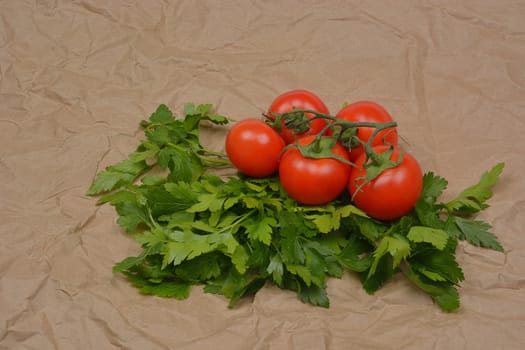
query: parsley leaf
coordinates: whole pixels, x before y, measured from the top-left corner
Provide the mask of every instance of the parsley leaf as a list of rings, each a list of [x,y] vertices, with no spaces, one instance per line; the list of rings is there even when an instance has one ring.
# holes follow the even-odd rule
[[[364,218],[360,216],[353,216],[351,221],[347,224],[350,226],[350,231],[354,231],[366,238],[371,242],[375,242],[383,236],[387,229],[386,225],[377,221],[370,219]]]
[[[256,219],[258,220],[253,219],[246,224],[244,224],[248,235],[251,240],[258,240],[266,245],[270,245],[272,238],[272,234],[275,228],[278,224],[277,220],[272,217],[263,217]]]
[[[162,105],[159,105],[155,112],[150,116],[150,119],[152,123],[165,124],[171,123],[173,120],[173,114],[169,108],[164,104],[160,104]]]
[[[311,303],[312,305],[316,305],[327,308],[331,305],[330,304],[329,299],[326,290],[326,288],[315,285],[304,285],[302,283],[299,289],[298,295],[301,300],[306,303]]]
[[[281,255],[276,254],[274,255],[273,255],[268,266],[266,270],[269,274],[271,274],[273,280],[278,286],[282,287],[284,272],[284,267],[283,262],[280,256]]]
[[[115,206],[116,210],[120,217],[117,219],[117,223],[128,232],[132,232],[136,230],[140,226],[138,225],[144,224],[148,226],[152,225],[149,216],[148,210],[145,205],[135,202],[129,201],[131,202],[123,202],[119,203]]]
[[[431,172],[424,174],[423,179],[423,187],[420,201],[423,200],[431,204],[435,204],[436,200],[443,192],[447,187],[448,181],[442,177],[438,176]]]
[[[130,184],[142,173],[150,169],[149,165],[145,162],[145,158],[140,156],[143,152],[143,147],[139,146],[136,151],[130,154],[127,159],[113,165],[106,167],[104,171],[98,173],[95,179],[89,188],[86,194],[89,195],[96,195],[114,190],[115,189]]]
[[[346,218],[353,214],[367,218],[369,217],[361,210],[351,204],[337,207],[333,205],[328,204],[322,207],[311,207],[302,209],[306,218],[310,219],[316,226],[320,233],[328,233],[340,228],[341,219]],[[314,214],[308,214],[312,212]]]
[[[436,280],[445,280],[454,284],[458,283],[464,279],[464,275],[456,260],[454,255],[450,252],[434,249],[426,249],[416,256],[414,256],[410,259],[410,263],[414,269],[423,273],[427,271],[434,273],[426,277]],[[433,278],[430,276],[435,276],[440,274],[441,278]]]
[[[421,226],[412,226],[408,232],[407,237],[410,241],[418,243],[419,242],[426,242],[431,244],[435,247],[440,250],[444,249],[446,245],[448,240],[448,233],[442,230],[429,227]]]
[[[362,285],[366,292],[370,294],[375,292],[383,285],[393,276],[394,272],[392,257],[388,254],[378,257],[378,259],[375,263],[374,274],[371,274],[367,271],[365,271],[360,273]]]
[[[455,225],[459,228],[460,234],[459,239],[465,240],[471,244],[478,246],[492,249],[498,251],[503,252],[504,250],[500,243],[498,242],[496,237],[493,233],[489,232],[492,226],[482,221],[475,220],[471,220],[456,216],[454,219]]]
[[[180,300],[188,298],[190,290],[190,284],[188,283],[163,280],[157,283],[149,281],[143,278],[142,275],[129,272],[124,272],[124,273],[135,287],[137,287],[141,293],[146,294],[159,296],[164,297],[173,297]]]
[[[187,281],[191,281],[193,283],[198,283],[216,278],[222,274],[221,265],[225,259],[222,255],[215,253],[201,255],[191,260],[184,261],[174,269],[177,276]]]
[[[459,294],[456,288],[448,282],[438,282],[430,280],[413,269],[409,269],[406,276],[419,288],[430,295],[435,302],[445,311],[452,311],[458,309],[460,304],[459,299]]]
[[[223,295],[229,299],[230,299],[229,306],[231,308],[235,306],[239,299],[245,296],[255,294],[258,290],[264,286],[265,282],[264,278],[256,276],[249,276],[245,274],[240,274],[237,270],[229,268],[224,274],[217,278],[208,282],[203,290],[207,293],[210,293]]]
[[[397,267],[403,259],[405,259],[409,256],[410,252],[410,244],[404,237],[400,235],[395,234],[391,236],[386,236],[382,238],[379,244],[374,253],[374,259],[369,271],[368,274],[369,277],[375,273],[379,263],[384,255],[388,253],[392,256],[393,260],[393,268]]]
[[[371,249],[370,244],[356,235],[352,235],[346,242],[345,246],[342,250],[337,257],[339,262],[348,269],[353,271],[360,272],[367,271],[371,267],[373,260],[372,256],[369,253]]]
[[[298,240],[299,234],[297,233],[291,233],[281,238],[280,243],[280,250],[283,255],[283,259],[287,262],[292,264],[297,263],[295,264],[300,264],[304,263],[305,259],[305,254],[303,248],[300,244]]]
[[[497,181],[499,176],[504,168],[504,163],[499,163],[490,170],[490,171],[483,173],[478,183],[469,187],[463,191],[454,199],[446,204],[449,211],[466,214],[471,214],[476,213],[484,209],[488,208],[486,201],[491,198],[493,194],[491,188]]]
[[[188,130],[194,130],[199,123],[204,120],[207,120],[220,125],[226,124],[229,122],[229,118],[215,114],[211,114],[213,107],[211,104],[203,104],[196,106],[192,103],[189,103],[184,106],[184,110],[186,117],[184,121],[184,127]]]

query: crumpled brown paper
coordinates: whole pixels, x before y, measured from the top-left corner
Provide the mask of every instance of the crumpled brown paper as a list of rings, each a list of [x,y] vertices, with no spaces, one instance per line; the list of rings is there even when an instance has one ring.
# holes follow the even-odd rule
[[[0,0],[0,349],[430,349],[520,349],[525,343],[525,251],[524,238],[525,190],[523,138],[525,131],[525,3],[521,1],[252,1],[28,1]],[[417,157],[425,171],[433,171],[449,180],[448,197],[478,180],[480,174],[502,160],[507,165],[488,208],[480,217],[490,223],[506,250],[504,254],[461,244],[457,254],[467,279],[460,285],[461,307],[457,313],[446,314],[399,275],[373,296],[365,293],[354,275],[328,281],[329,310],[300,303],[294,294],[269,285],[231,311],[225,299],[193,287],[189,300],[181,301],[140,295],[124,278],[111,272],[114,263],[139,251],[138,244],[115,224],[116,214],[111,206],[95,206],[96,199],[83,195],[97,172],[133,151],[142,134],[137,124],[163,102],[179,114],[185,102],[214,103],[218,112],[236,119],[260,116],[277,94],[293,88],[306,88],[321,96],[334,113],[345,102],[369,99],[383,104],[398,122],[404,145]],[[207,130],[206,144],[217,150],[223,150],[224,129]]]

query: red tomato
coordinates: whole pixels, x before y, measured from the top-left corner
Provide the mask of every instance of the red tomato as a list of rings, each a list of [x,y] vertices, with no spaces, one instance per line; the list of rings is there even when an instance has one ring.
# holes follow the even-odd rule
[[[229,131],[226,137],[225,147],[227,155],[232,163],[240,172],[252,177],[259,178],[269,176],[275,173],[278,169],[281,152],[285,145],[284,141],[274,129],[262,121],[254,118],[249,118],[237,122]]]
[[[268,116],[275,119],[275,116],[271,113],[283,113],[292,111],[294,107],[299,109],[312,110],[325,114],[329,114],[329,110],[321,99],[310,91],[299,89],[286,92],[278,96],[271,104],[268,111]],[[326,121],[323,119],[316,119],[310,123],[310,129],[304,133],[298,134],[297,137],[302,137],[319,133],[326,126]],[[294,131],[283,126],[281,134],[286,144],[289,144],[295,142]],[[305,115],[310,118],[314,116],[311,114]]]
[[[352,170],[349,182],[349,190],[353,197],[354,204],[370,216],[380,220],[392,220],[400,217],[410,212],[418,200],[422,191],[423,181],[423,175],[420,167],[416,159],[404,150],[401,164],[396,167],[385,170],[373,180],[361,187],[360,191],[356,194],[357,187],[363,184],[366,171],[363,167],[366,157],[364,153],[355,161],[356,165]],[[394,146],[394,150],[390,158],[395,163],[398,159],[400,151],[398,146]],[[373,149],[378,153],[382,153],[388,150],[390,146],[378,146]]]
[[[335,117],[352,122],[372,122],[381,123],[392,122],[393,120],[390,114],[379,104],[369,101],[360,101],[348,105],[339,111]],[[374,138],[372,142],[372,147],[385,144],[390,145],[396,145],[398,141],[398,136],[396,128],[389,128],[379,132]],[[358,136],[361,141],[366,142],[368,141],[375,129],[371,127],[358,127]],[[365,150],[361,144],[360,146],[353,148],[350,153],[350,159],[353,163]]]
[[[305,205],[318,205],[325,204],[337,198],[345,189],[348,183],[351,170],[351,166],[341,161],[331,158],[314,159],[304,157],[296,147],[291,147],[285,151],[281,158],[279,169],[280,182],[287,193],[298,202]],[[348,160],[348,152],[341,144],[336,143],[332,150],[333,153],[347,160]],[[303,145],[310,144],[316,136],[311,135],[299,139],[299,143]]]

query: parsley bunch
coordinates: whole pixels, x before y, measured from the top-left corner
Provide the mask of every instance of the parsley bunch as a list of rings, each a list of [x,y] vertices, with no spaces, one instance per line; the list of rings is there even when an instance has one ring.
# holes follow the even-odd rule
[[[281,288],[295,291],[302,301],[325,307],[329,306],[326,284],[328,277],[341,277],[346,269],[357,273],[365,290],[370,293],[375,292],[396,273],[402,273],[447,312],[459,308],[458,285],[465,277],[454,255],[459,240],[483,247],[503,251],[488,223],[472,219],[472,215],[488,207],[486,202],[492,195],[491,189],[503,169],[503,162],[481,176],[479,183],[466,189],[447,204],[437,201],[447,185],[446,180],[432,173],[425,174],[423,192],[419,201],[410,214],[392,222],[383,222],[372,219],[352,204],[348,194],[324,206],[302,206],[290,198],[283,190],[277,177],[254,179],[242,176],[223,178],[211,170],[229,165],[226,155],[203,148],[199,138],[199,128],[202,121],[220,125],[228,123],[228,118],[212,113],[212,105],[186,104],[183,118],[176,118],[166,105],[160,105],[150,118],[141,122],[145,135],[137,149],[124,160],[99,172],[87,192],[88,195],[102,195],[97,204],[109,203],[114,206],[119,216],[117,223],[141,244],[142,252],[116,263],[113,270],[126,276],[142,293],[182,299],[187,298],[193,285],[203,285],[206,292],[224,295],[232,308],[240,298],[254,294],[268,282]],[[163,170],[162,175],[150,175],[154,167]]]

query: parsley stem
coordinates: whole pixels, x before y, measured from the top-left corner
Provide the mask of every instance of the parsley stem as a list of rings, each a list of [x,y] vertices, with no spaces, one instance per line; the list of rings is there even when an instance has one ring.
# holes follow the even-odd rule
[[[258,210],[255,209],[253,209],[247,212],[248,213],[243,214],[235,219],[231,224],[222,228],[217,232],[219,233],[223,233],[231,230],[242,223],[242,222],[246,220],[250,217]]]
[[[227,158],[227,155],[225,153],[211,150],[210,149],[204,148],[203,151],[207,154],[215,156],[221,158]]]
[[[197,156],[206,163],[207,163],[208,166],[213,167],[227,166],[231,166],[233,164],[228,160],[227,160],[212,158],[200,155]]]

